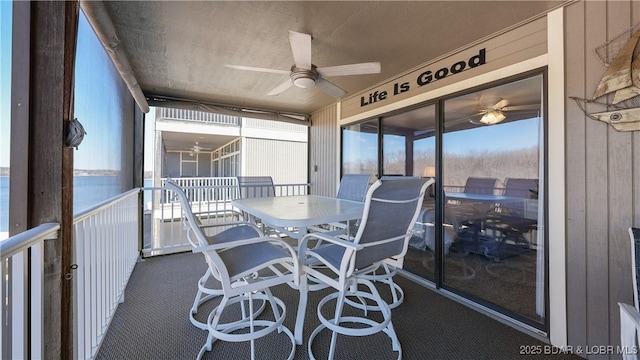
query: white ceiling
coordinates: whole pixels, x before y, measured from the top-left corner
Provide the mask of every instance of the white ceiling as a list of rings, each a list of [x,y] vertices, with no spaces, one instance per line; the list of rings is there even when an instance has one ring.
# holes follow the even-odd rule
[[[115,1],[104,3],[138,82],[146,95],[154,94],[255,108],[308,114],[334,103],[335,99],[316,89],[290,88],[278,96],[265,96],[271,89],[286,80],[287,75],[252,72],[225,68],[224,64],[232,64],[289,70],[293,62],[288,36],[288,30],[312,34],[312,62],[319,67],[374,61],[381,61],[381,74],[335,77],[328,79],[348,92],[345,98],[367,89],[408,70],[558,6],[562,1],[337,1],[322,2],[310,1],[173,1]]]

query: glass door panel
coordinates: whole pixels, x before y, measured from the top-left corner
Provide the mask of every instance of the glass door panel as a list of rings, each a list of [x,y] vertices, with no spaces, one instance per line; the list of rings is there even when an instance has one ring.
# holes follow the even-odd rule
[[[342,174],[370,174],[378,176],[378,119],[374,120],[347,126],[342,129]]]
[[[429,177],[435,177],[435,138],[436,120],[435,105],[429,105],[395,115],[382,118],[382,143],[383,165],[382,174],[387,176],[398,175]],[[435,281],[435,208],[435,201],[434,192],[431,187],[427,192],[423,204],[423,208],[419,214],[415,228],[416,232],[410,241],[407,255],[405,256],[404,269],[420,275],[430,280]]]
[[[543,209],[544,145],[542,109],[543,77],[540,75],[461,96],[444,101],[443,160],[443,182],[445,194],[443,231],[444,237],[444,286],[486,304],[504,309],[529,322],[544,323],[544,303],[545,293],[544,272]]]

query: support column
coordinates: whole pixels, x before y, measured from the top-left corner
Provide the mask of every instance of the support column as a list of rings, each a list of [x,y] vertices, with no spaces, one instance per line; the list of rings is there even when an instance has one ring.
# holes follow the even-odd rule
[[[44,248],[43,330],[44,347],[42,355],[46,358],[68,359],[73,357],[71,297],[72,280],[65,280],[65,274],[69,271],[72,261],[73,183],[73,150],[65,146],[65,128],[72,112],[73,78],[78,12],[77,2],[14,2],[12,80],[12,128],[10,194],[10,234],[14,234],[47,222],[61,223],[59,239],[46,241]]]

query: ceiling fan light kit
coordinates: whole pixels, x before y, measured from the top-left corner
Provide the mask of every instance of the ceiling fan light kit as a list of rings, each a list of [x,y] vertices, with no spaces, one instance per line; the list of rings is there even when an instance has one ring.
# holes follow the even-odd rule
[[[502,111],[495,109],[485,113],[480,120],[480,122],[481,122],[488,125],[496,124],[502,121],[506,118],[505,114]]]
[[[311,70],[300,68],[294,65],[291,70],[290,78],[294,85],[300,88],[309,88],[315,85],[316,81],[319,77],[319,74],[316,69],[316,65],[312,65]]]

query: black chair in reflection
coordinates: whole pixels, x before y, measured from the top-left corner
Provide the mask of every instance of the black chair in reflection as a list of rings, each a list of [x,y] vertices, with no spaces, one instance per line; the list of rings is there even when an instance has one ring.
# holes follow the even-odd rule
[[[445,220],[452,224],[456,232],[456,238],[452,246],[453,250],[459,252],[468,252],[487,255],[492,239],[484,235],[484,222],[489,212],[493,210],[494,204],[485,201],[459,200],[448,200],[448,204],[445,210]],[[463,192],[465,194],[488,195],[493,195],[495,190],[496,178],[469,177],[466,181]]]
[[[521,198],[522,201],[507,202],[499,205],[495,212],[489,213],[484,223],[485,232],[489,232],[497,242],[497,245],[494,256],[496,260],[500,260],[506,257],[520,254],[531,249],[531,242],[527,239],[525,235],[536,229],[538,224],[537,209],[538,179],[512,178],[507,178],[505,182],[505,187],[503,195],[516,198]]]
[[[456,249],[460,251],[481,254],[495,261],[499,261],[505,258],[523,253],[531,249],[531,244],[525,235],[537,228],[537,201],[538,179],[507,178],[505,182],[505,189],[501,195],[494,194],[493,189],[490,193],[486,188],[491,179],[470,178],[467,183],[471,182],[470,186],[465,186],[465,191],[470,187],[469,191],[491,195],[496,195],[496,202],[487,201],[483,204],[470,203],[462,206],[460,211],[455,205],[450,207],[453,217],[457,223],[457,230]]]

